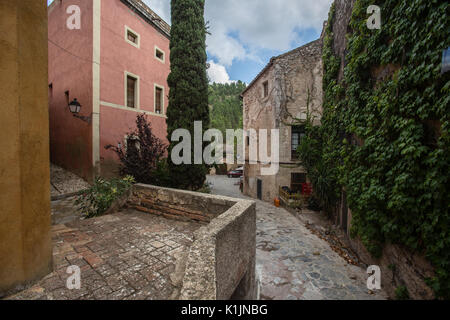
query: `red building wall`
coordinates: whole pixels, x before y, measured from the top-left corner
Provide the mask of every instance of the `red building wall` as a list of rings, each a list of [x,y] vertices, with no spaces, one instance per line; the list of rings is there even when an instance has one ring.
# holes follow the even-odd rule
[[[53,89],[49,89],[50,150],[51,161],[75,173],[88,180],[92,177],[92,130],[90,125],[78,119],[74,118],[68,109],[65,92],[69,90],[69,99],[77,98],[82,105],[81,115],[90,115],[92,111],[92,54],[93,50],[92,35],[92,2],[83,0],[60,1],[55,0],[49,8],[48,13],[48,44],[49,78],[48,83],[52,85]],[[70,15],[66,13],[67,7],[73,4],[78,5],[81,10],[81,30],[68,30],[66,23],[67,19]]]
[[[168,91],[167,78],[170,72],[169,51],[170,40],[159,31],[118,0],[102,1],[101,38],[101,73],[100,144],[101,167],[102,174],[107,175],[114,171],[117,160],[116,155],[111,151],[104,148],[108,144],[117,145],[119,141],[123,144],[126,133],[135,128],[135,121],[138,113],[145,112],[152,125],[153,131],[160,138],[167,142],[167,130],[165,114],[168,104]],[[129,109],[125,107],[125,71],[139,76],[139,109]],[[158,115],[154,113],[154,84],[164,87],[164,115]],[[140,44],[138,48],[125,41],[125,31],[126,26],[138,34]],[[155,45],[165,53],[165,62],[163,63],[155,57]]]
[[[119,0],[55,0],[49,8],[49,82],[53,87],[49,92],[49,102],[51,149],[51,161],[75,173],[89,181],[97,174],[108,176],[117,174],[118,160],[114,152],[105,149],[105,145],[123,143],[126,133],[135,128],[136,116],[140,113],[146,113],[156,135],[167,142],[167,128],[165,115],[168,104],[168,93],[167,78],[170,72],[169,51],[170,39]],[[95,77],[100,78],[98,122],[86,123],[74,117],[68,110],[65,92],[69,91],[71,101],[76,97],[82,106],[81,116],[91,116],[95,111]],[[133,109],[125,107],[125,72],[139,76],[139,108]],[[65,12],[70,5],[78,5],[81,10],[81,30],[69,30],[65,24],[70,15]],[[164,114],[156,114],[154,109],[155,101],[155,84],[164,88]],[[100,43],[94,43],[95,17],[94,3],[100,3],[100,27]],[[126,41],[125,25],[139,35],[140,46],[137,48]],[[98,74],[93,66],[95,58],[93,52],[100,50],[100,70]],[[165,63],[155,58],[155,46],[165,53]],[[100,161],[100,168],[94,168],[94,164]],[[95,150],[97,146],[99,151],[97,156]]]

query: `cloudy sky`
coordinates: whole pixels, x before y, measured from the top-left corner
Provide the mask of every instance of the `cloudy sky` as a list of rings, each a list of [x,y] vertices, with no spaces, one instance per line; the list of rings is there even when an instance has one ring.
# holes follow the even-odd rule
[[[209,22],[211,36],[207,36],[207,44],[208,58],[211,66],[208,72],[211,80],[218,82],[226,82],[236,80],[241,80],[248,83],[253,79],[272,57],[312,41],[318,38],[322,29],[323,21],[327,20],[328,10],[333,0],[206,0],[205,15],[205,20]],[[170,23],[170,0],[144,0],[149,6],[165,20]]]

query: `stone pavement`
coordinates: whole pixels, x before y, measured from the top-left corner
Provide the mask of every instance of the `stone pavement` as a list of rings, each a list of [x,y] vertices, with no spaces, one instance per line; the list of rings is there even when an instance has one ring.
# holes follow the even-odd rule
[[[54,164],[50,164],[51,184],[51,196],[57,196],[77,192],[89,188],[90,186],[86,181],[74,174]]]
[[[193,234],[201,225],[196,223],[175,221],[130,210],[126,210],[118,213],[87,220],[76,219],[72,222],[57,225],[52,228],[54,250],[53,254],[54,272],[49,275],[31,288],[9,298],[15,300],[47,299],[51,300],[78,299],[112,299],[137,299],[141,300],[174,299],[178,296],[178,290],[188,250],[193,241]],[[65,287],[69,275],[66,268],[74,264],[81,268],[81,290],[70,290]]]
[[[76,197],[70,197],[64,199],[52,201],[51,204],[51,211],[52,225],[64,224],[76,221],[80,221],[83,217],[81,213],[76,209],[75,203]]]
[[[256,200],[257,204],[257,272],[261,282],[260,295],[261,299],[286,300],[355,300],[386,299],[387,295],[381,291],[370,293],[366,286],[367,276],[362,268],[348,264],[344,259],[331,249],[328,243],[313,234],[296,218],[285,210],[262,201]],[[232,179],[222,176],[209,176],[208,180],[211,184],[212,193],[239,198],[245,198],[234,184],[236,179]]]

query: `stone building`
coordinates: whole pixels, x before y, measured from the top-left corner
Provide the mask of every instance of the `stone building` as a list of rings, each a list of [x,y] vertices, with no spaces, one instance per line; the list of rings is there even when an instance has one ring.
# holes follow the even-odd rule
[[[117,173],[118,158],[114,152],[105,149],[105,145],[126,145],[126,134],[134,128],[137,114],[146,114],[152,126],[153,133],[163,140],[167,140],[166,112],[168,104],[168,89],[167,78],[170,72],[169,50],[170,38],[170,26],[165,22],[140,0],[95,0],[91,1],[77,0],[56,0],[48,8],[48,69],[50,132],[50,153],[52,162],[80,176],[89,181],[96,175],[108,176]],[[66,25],[70,16],[67,12],[73,5],[78,6],[81,14],[80,29],[69,29]],[[75,99],[82,105],[81,111],[77,118],[73,117],[67,105]]]
[[[322,108],[322,79],[323,75],[322,60],[322,37],[317,40],[303,46],[271,59],[269,63],[249,85],[242,94],[244,109],[244,132],[248,135],[251,128],[257,131],[267,128],[269,135],[272,129],[279,129],[279,170],[277,174],[269,176],[263,175],[260,170],[268,165],[259,161],[255,164],[251,164],[249,160],[248,151],[246,152],[246,163],[244,169],[244,193],[249,196],[266,201],[271,201],[278,196],[280,187],[288,186],[294,192],[301,191],[302,184],[307,182],[306,170],[299,164],[296,151],[304,131],[303,123],[307,118],[308,112],[315,125],[320,124]],[[247,150],[250,143],[250,137],[244,142]],[[267,151],[270,155],[270,145]]]

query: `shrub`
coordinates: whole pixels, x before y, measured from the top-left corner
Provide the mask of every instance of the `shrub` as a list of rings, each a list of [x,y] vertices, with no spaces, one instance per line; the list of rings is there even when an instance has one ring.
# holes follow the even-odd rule
[[[167,151],[167,146],[157,137],[153,134],[150,123],[148,121],[146,115],[139,114],[136,119],[136,129],[126,134],[129,137],[126,146],[120,143],[119,146],[108,145],[104,148],[110,149],[116,153],[121,163],[120,172],[123,176],[130,175],[139,183],[158,185],[165,185],[169,182],[168,177],[168,169],[164,158]]]
[[[110,208],[113,202],[117,200],[129,190],[135,181],[133,177],[129,176],[122,179],[117,179],[105,180],[98,177],[92,187],[87,190],[76,199],[75,203],[80,211],[86,218],[90,218],[102,215]]]

